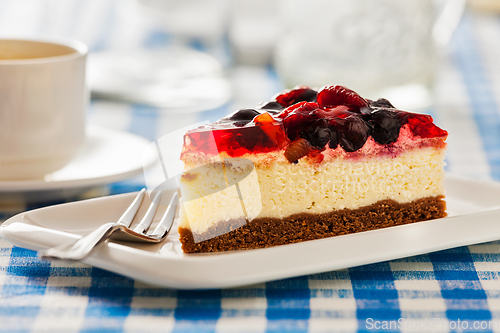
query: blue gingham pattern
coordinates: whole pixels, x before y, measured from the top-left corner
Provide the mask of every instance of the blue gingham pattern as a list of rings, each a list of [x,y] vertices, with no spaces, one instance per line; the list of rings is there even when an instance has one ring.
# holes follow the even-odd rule
[[[154,287],[96,268],[77,263],[39,261],[34,252],[0,240],[0,332],[286,332],[500,332],[500,242],[487,243],[354,268],[230,289],[202,291],[185,291]],[[437,122],[449,131],[448,171],[471,177],[500,180],[500,18],[481,17],[468,14],[462,21],[453,39],[450,54],[440,70],[436,87],[437,104],[432,111]],[[236,100],[218,109],[195,114],[168,115],[155,108],[136,105],[118,105],[93,101],[89,115],[89,123],[131,132],[153,140],[175,128],[201,120],[214,120],[234,109],[266,99],[279,90],[280,86],[272,69],[236,68],[230,76],[236,90],[235,96],[245,95],[247,87],[261,87],[246,100]],[[143,186],[143,180],[140,176],[133,179],[109,185],[106,191],[111,194],[133,191]],[[101,50],[113,36],[94,34],[92,49]],[[21,205],[3,211],[4,218],[16,211],[33,208]],[[157,33],[145,38],[155,44],[162,36]],[[112,15],[104,11],[101,16]]]

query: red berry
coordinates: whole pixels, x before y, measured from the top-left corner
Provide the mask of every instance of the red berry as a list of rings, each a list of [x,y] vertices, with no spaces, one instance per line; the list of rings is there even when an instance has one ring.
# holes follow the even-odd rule
[[[322,88],[318,91],[317,100],[318,104],[323,107],[335,107],[341,105],[352,107],[357,111],[358,111],[362,108],[368,107],[368,102],[360,96],[354,91],[339,85],[333,86],[326,86]]]
[[[312,102],[301,102],[293,105],[280,112],[277,116],[279,118],[284,119],[291,114],[295,114],[308,115],[312,113],[312,111],[313,111],[319,108],[319,104]]]
[[[317,103],[309,102],[301,102],[296,104],[289,107],[281,112],[277,117],[283,119],[283,124],[286,131],[287,135],[290,140],[294,140],[298,138],[300,132],[302,132],[308,123],[320,117],[316,112],[319,108],[319,105]]]
[[[297,86],[291,90],[276,96],[276,101],[285,107],[304,101],[309,102],[315,102],[317,93],[316,91],[306,86]]]

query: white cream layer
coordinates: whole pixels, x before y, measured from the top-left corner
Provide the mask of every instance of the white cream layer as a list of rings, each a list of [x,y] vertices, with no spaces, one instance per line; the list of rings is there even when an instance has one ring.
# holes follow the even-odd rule
[[[413,149],[394,157],[381,155],[357,159],[349,159],[341,156],[321,163],[311,164],[301,159],[297,165],[286,162],[278,162],[269,166],[255,165],[247,160],[229,159],[224,168],[220,163],[190,170],[181,180],[181,190],[183,198],[180,222],[180,227],[190,229],[194,233],[200,234],[220,222],[239,219],[246,216],[251,219],[257,217],[284,218],[293,214],[304,213],[320,214],[342,209],[355,209],[373,204],[382,200],[391,199],[401,203],[406,203],[423,198],[444,195],[444,161],[445,149],[427,147],[419,149]],[[248,176],[240,181],[242,173]],[[230,179],[236,179],[238,186]]]

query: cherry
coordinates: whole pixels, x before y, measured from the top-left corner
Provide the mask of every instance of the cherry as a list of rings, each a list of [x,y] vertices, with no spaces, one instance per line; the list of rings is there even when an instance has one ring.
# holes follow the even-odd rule
[[[280,104],[285,107],[304,101],[309,102],[315,102],[316,100],[317,92],[314,90],[306,86],[297,86],[291,90],[276,96],[276,101]]]
[[[283,119],[283,124],[287,135],[290,140],[295,140],[299,138],[300,134],[304,129],[308,127],[309,123],[314,120],[320,118],[320,116],[314,112],[320,107],[317,103],[311,102],[301,102],[287,108],[277,115],[278,118]]]
[[[323,107],[335,107],[341,105],[343,105],[351,107],[353,111],[359,112],[361,108],[365,108],[369,106],[367,101],[360,96],[354,91],[339,85],[333,86],[326,86],[322,88],[318,91],[317,100],[318,104]]]
[[[286,108],[286,109],[279,113],[277,117],[284,119],[291,114],[296,114],[307,115],[311,114],[311,112],[317,109],[319,109],[319,105],[317,103],[313,102],[300,102],[291,106]]]

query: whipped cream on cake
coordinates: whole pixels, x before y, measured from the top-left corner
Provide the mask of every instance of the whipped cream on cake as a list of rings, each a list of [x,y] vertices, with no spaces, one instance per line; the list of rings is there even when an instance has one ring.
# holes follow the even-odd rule
[[[239,110],[211,124],[202,126],[185,134],[181,158],[187,170],[181,178],[182,202],[179,229],[181,243],[185,252],[204,252],[259,248],[322,238],[427,220],[446,216],[444,197],[444,160],[447,132],[434,124],[431,116],[398,110],[386,99],[371,101],[342,86],[326,86],[318,90],[301,86],[277,95],[273,100],[252,109]]]

